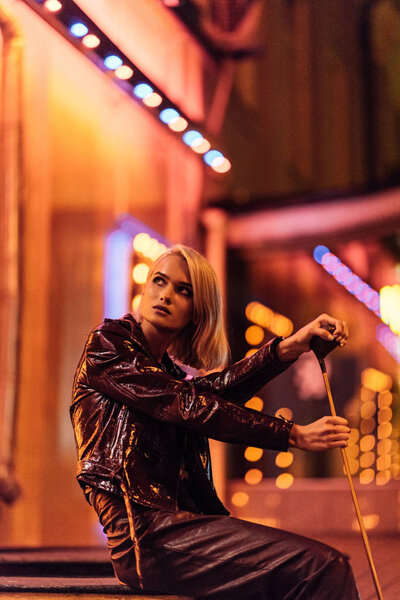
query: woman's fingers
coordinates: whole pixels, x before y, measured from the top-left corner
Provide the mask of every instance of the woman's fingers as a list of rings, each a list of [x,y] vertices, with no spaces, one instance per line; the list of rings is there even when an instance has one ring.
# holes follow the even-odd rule
[[[302,449],[314,451],[319,451],[337,447],[343,447],[347,446],[350,434],[350,430],[347,420],[342,417],[334,416],[328,417],[328,416],[304,426],[294,425],[289,440],[290,444]]]

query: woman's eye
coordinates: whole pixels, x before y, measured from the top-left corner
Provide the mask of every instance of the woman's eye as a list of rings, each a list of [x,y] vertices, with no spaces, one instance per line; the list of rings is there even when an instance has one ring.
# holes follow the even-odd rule
[[[187,297],[192,297],[192,295],[193,295],[191,290],[185,287],[181,287],[177,290],[184,295],[189,296]]]
[[[157,276],[153,278],[153,282],[158,285],[162,285],[164,283],[164,279],[162,277],[158,276]]]

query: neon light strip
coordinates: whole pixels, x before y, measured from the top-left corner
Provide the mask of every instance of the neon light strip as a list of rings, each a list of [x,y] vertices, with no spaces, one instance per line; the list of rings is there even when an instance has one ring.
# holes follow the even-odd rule
[[[138,233],[144,232],[155,238],[161,243],[170,246],[170,244],[167,240],[139,221],[129,215],[121,215],[118,220],[116,227],[107,234],[105,242],[103,286],[103,316],[109,318],[117,318],[130,311],[131,269],[131,263],[133,251],[133,240]]]
[[[231,163],[219,150],[212,148],[210,142],[197,130],[199,125],[192,121],[137,67],[130,60],[112,41],[82,10],[73,0],[46,0],[24,0],[24,2],[60,33],[98,67],[104,72],[113,76],[113,81],[169,129],[174,135],[179,135],[180,139],[194,152],[202,157],[205,164],[217,173],[227,173],[231,168]],[[192,143],[188,143],[183,132],[195,134]]]
[[[380,306],[380,294],[372,288],[358,276],[352,272],[350,268],[343,264],[337,256],[330,252],[326,246],[317,246],[314,250],[313,255],[315,260],[344,287],[370,310],[381,319]],[[383,322],[376,328],[376,337],[379,342],[393,357],[400,365],[400,338],[392,332],[388,326]]]

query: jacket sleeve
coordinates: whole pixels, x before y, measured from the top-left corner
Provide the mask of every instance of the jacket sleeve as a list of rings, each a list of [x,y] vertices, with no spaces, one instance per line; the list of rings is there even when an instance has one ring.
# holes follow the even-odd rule
[[[191,382],[176,379],[166,372],[133,343],[128,333],[116,325],[104,324],[91,334],[87,343],[81,368],[81,380],[89,387],[126,406],[146,413],[159,420],[166,421],[218,440],[280,450],[287,450],[291,424],[283,420],[268,416],[253,410],[241,407],[218,395],[211,389],[201,390]]]
[[[277,357],[273,350],[278,338],[274,338],[252,355],[237,362],[220,372],[211,373],[205,376],[195,378],[194,383],[198,389],[203,391],[211,390],[224,398],[236,403],[243,405],[266,384],[279,374],[283,372],[295,361],[287,362],[281,362]]]

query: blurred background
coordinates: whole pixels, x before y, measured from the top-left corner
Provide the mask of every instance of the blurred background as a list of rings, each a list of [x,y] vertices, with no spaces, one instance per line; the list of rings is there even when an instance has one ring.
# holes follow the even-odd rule
[[[276,335],[286,336],[324,311],[349,322],[351,335],[348,346],[329,355],[327,367],[338,412],[348,418],[353,430],[348,455],[368,530],[398,536],[400,525],[400,397],[400,3],[396,0],[112,0],[0,0],[0,319],[1,323],[0,486],[0,533],[3,546],[57,546],[103,544],[99,527],[75,480],[75,446],[69,418],[72,378],[89,331],[106,316],[117,317],[131,309],[152,260],[171,243],[185,243],[205,253],[218,273],[224,292],[228,330],[235,361]],[[311,534],[349,533],[357,529],[339,453],[269,452],[214,442],[213,449],[216,487],[234,515]],[[310,353],[250,401],[251,407],[306,423],[330,412],[318,363]]]

